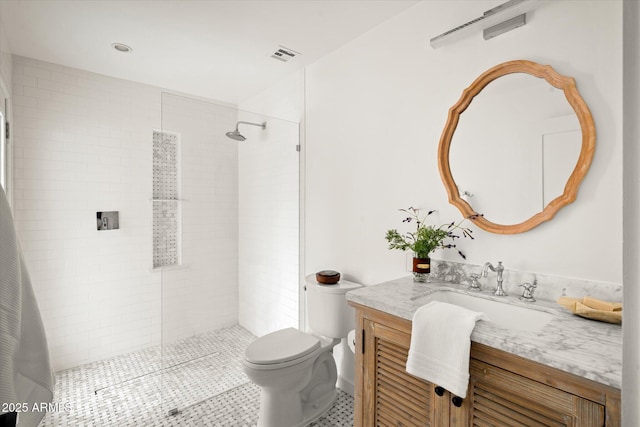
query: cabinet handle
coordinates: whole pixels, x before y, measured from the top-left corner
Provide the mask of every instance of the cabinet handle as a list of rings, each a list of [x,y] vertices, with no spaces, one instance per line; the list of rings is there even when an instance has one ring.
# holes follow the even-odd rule
[[[436,386],[435,389],[435,393],[439,396],[443,396],[445,391],[445,389],[439,386]]]
[[[455,396],[452,399],[452,401],[453,405],[457,407],[461,407],[463,402],[463,400],[461,397]]]

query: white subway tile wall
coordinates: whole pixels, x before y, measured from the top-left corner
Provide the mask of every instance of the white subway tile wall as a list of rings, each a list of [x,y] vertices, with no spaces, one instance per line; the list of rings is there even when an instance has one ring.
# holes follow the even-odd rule
[[[160,89],[26,58],[13,56],[15,194],[15,222],[44,322],[54,369],[64,369],[160,343],[160,274],[151,274],[151,236],[149,199],[151,195],[151,130],[160,127]],[[120,229],[98,232],[95,226],[96,211],[120,211]]]
[[[248,139],[240,144],[239,159],[239,215],[240,225],[239,252],[240,324],[258,336],[288,327],[298,327],[299,275],[298,260],[299,246],[299,154],[296,148],[298,141],[298,124],[284,120],[266,119],[267,127],[264,131],[259,128],[244,128],[240,130]],[[241,113],[241,119],[253,122],[262,122],[260,118],[251,114]]]

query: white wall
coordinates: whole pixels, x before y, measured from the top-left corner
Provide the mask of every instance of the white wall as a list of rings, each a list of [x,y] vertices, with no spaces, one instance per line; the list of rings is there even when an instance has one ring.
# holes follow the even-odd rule
[[[304,99],[305,81],[304,70],[298,70],[287,75],[281,80],[263,91],[244,101],[239,104],[239,108],[244,111],[250,111],[281,119],[299,123],[304,119]]]
[[[266,131],[246,126],[241,131],[249,139],[239,144],[239,243],[240,247],[239,260],[239,323],[258,336],[286,327],[299,327],[300,271],[299,267],[300,247],[300,185],[299,152],[294,148],[299,142],[299,123],[301,118],[304,81],[303,73],[299,72],[287,77],[277,84],[241,104],[243,110],[258,111],[264,116],[240,112],[240,119],[253,122],[267,121]]]
[[[159,344],[161,335],[161,273],[151,271],[152,130],[162,128],[161,89],[40,61],[14,56],[13,73],[15,156],[15,215],[16,225],[45,325],[54,369],[58,370]],[[237,247],[223,239],[237,232],[237,223],[210,216],[207,210],[213,204],[222,203],[228,214],[237,219],[237,202],[219,182],[226,182],[237,189],[237,168],[211,172],[216,161],[225,166],[235,165],[237,152],[228,153],[213,142],[207,146],[211,132],[221,133],[221,129],[200,129],[171,129],[184,132],[183,151],[183,195],[193,203],[185,202],[183,215],[192,219],[185,226],[184,260],[190,264],[190,269],[166,273],[165,284],[180,282],[179,292],[170,286],[165,287],[166,338],[174,339],[234,322],[237,313],[237,293],[228,289],[237,282],[237,257],[227,262],[231,268],[212,269],[210,261],[226,246],[236,253]],[[96,231],[96,211],[120,211],[120,230]],[[202,103],[200,111],[188,110],[202,122],[208,112]],[[231,230],[222,238],[212,242],[211,234],[218,229]],[[236,119],[233,115],[227,118],[231,124]]]
[[[299,237],[298,228],[299,214],[298,153],[295,148],[298,143],[298,124],[269,117],[260,117],[254,114],[240,113],[240,119],[252,122],[266,121],[268,127],[264,130],[247,126],[240,130],[248,139],[239,143],[239,260],[240,324],[258,336],[283,328],[298,326],[298,267]]]
[[[406,274],[405,254],[387,250],[385,230],[402,226],[398,208],[413,206],[439,210],[440,222],[461,218],[459,212],[449,204],[437,169],[437,145],[450,108],[458,99],[463,89],[485,70],[507,60],[526,59],[553,66],[560,74],[574,77],[582,95],[592,111],[598,135],[595,158],[575,202],[562,210],[553,221],[524,234],[503,236],[476,230],[476,240],[461,242],[471,264],[500,260],[510,269],[622,284],[622,14],[621,1],[566,1],[544,2],[528,16],[528,25],[485,42],[480,32],[449,46],[434,51],[429,45],[429,38],[479,16],[500,1],[429,1],[420,3],[308,67],[306,78],[306,273],[329,267],[343,272],[348,279],[369,285]],[[462,261],[453,251],[437,253],[436,258]]]

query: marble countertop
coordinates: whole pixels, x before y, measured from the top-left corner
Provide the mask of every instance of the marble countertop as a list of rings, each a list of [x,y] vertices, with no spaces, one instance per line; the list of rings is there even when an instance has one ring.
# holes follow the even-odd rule
[[[622,381],[622,329],[620,325],[611,324],[585,319],[570,313],[556,303],[539,300],[533,303],[520,302],[517,296],[497,297],[484,290],[480,295],[486,298],[519,305],[523,305],[552,313],[554,318],[539,332],[517,331],[489,321],[478,321],[471,336],[471,340],[567,372],[619,389]],[[347,293],[346,300],[412,321],[414,312],[425,303],[415,299],[439,290],[448,289],[477,296],[478,293],[466,291],[467,285],[459,285],[445,282],[417,283],[410,276],[371,286],[363,287]]]

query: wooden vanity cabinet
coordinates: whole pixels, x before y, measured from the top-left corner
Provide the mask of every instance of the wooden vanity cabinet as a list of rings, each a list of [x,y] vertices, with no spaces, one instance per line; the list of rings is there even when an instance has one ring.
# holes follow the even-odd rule
[[[402,427],[415,426],[568,426],[580,427],[603,426],[612,427],[620,425],[620,394],[618,390],[563,372],[481,344],[472,343],[470,366],[470,380],[468,394],[458,407],[448,392],[437,394],[435,385],[408,374],[405,368],[411,333],[411,322],[373,309],[353,304],[356,308],[357,318],[356,350],[355,427],[384,426]]]

